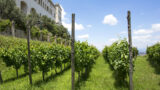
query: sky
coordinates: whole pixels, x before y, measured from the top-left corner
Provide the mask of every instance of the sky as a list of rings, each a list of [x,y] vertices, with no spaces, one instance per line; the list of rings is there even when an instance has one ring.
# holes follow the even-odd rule
[[[131,12],[131,20],[132,38],[133,46],[138,47],[139,51],[143,52],[146,50],[147,46],[150,46],[158,42],[160,42],[160,8],[159,3],[160,5],[160,0],[53,0],[53,3],[60,3],[61,6],[63,10],[62,11],[62,23],[71,33],[71,14],[74,13],[76,14],[76,22],[75,26],[76,30],[76,40],[85,41],[87,41],[95,46],[101,51],[104,47],[106,45],[110,45],[117,40],[121,39],[126,38],[128,37],[127,18],[127,11],[130,10]]]

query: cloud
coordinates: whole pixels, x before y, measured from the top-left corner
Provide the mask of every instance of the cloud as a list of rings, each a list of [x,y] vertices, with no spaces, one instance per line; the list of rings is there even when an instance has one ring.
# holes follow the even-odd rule
[[[83,35],[79,35],[78,38],[81,39],[88,39],[89,37],[89,35],[87,34]]]
[[[75,30],[84,30],[85,29],[83,25],[81,24],[79,24],[75,23]],[[71,23],[62,22],[62,23],[64,26],[65,27],[70,31],[71,31]]]
[[[62,11],[62,20],[66,20],[68,18],[65,17],[66,13],[64,10],[64,9],[61,5]]]
[[[159,32],[160,30],[160,24],[152,24],[152,27],[149,29],[143,29],[133,30],[133,34],[139,35],[142,34],[151,34],[157,32]]]
[[[141,52],[145,52],[145,51],[148,45],[149,46],[150,46],[156,43],[160,42],[160,34],[159,36],[160,32],[160,24],[152,24],[150,28],[146,28],[135,30],[133,30],[132,38],[132,42],[133,46],[137,47]],[[105,45],[108,45],[109,46],[114,42],[118,40],[118,36],[117,38],[109,38],[106,43],[104,42],[102,42],[106,44],[104,45],[105,44],[98,45],[94,44],[97,46],[98,46],[98,49],[99,47],[101,51],[103,47],[104,48]],[[128,34],[127,29],[125,32],[125,30],[121,32],[117,35],[119,36],[123,39],[124,38],[128,38]]]
[[[119,39],[113,38],[109,39],[108,41],[113,43],[114,42],[118,40]]]
[[[106,44],[109,46],[113,44],[114,42],[118,40],[118,38],[110,38],[107,42]]]
[[[133,43],[133,46],[135,46],[139,48],[141,50],[145,50],[148,45],[151,45],[155,43],[157,41],[152,38],[154,36],[150,35],[141,35],[139,36],[133,36],[133,41],[132,39]]]
[[[86,26],[89,28],[91,28],[93,26],[89,24],[89,25]]]
[[[150,37],[151,39],[152,35],[143,35],[141,36],[133,36],[134,41],[135,40],[142,41],[147,41]]]
[[[104,17],[103,24],[107,24],[112,26],[117,24],[118,22],[118,21],[114,15],[110,14],[108,15],[107,15]]]
[[[61,5],[62,9],[62,25],[68,29],[68,31],[71,31],[71,23],[67,22],[67,20],[69,20],[66,16],[67,14],[64,10],[64,9]],[[75,23],[75,30],[81,30],[85,29],[84,25],[82,24],[78,24],[76,21]]]
[[[138,35],[143,34],[149,34],[153,33],[153,30],[140,29],[138,30],[134,30],[133,33],[134,34]]]
[[[75,29],[78,30],[83,30],[84,28],[85,27],[81,24],[79,24],[75,23]]]
[[[119,33],[119,35],[123,35],[127,34],[127,31],[123,31]]]
[[[152,24],[152,30],[156,31],[160,31],[160,24]]]

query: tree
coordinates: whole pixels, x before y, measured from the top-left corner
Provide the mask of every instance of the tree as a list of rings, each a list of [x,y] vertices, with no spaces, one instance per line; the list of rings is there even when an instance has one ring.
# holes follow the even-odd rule
[[[0,32],[6,30],[6,28],[11,26],[11,24],[10,20],[0,20]]]
[[[16,5],[15,0],[0,0],[0,17],[4,19],[9,19],[11,21],[15,21],[15,22],[18,28],[19,27],[23,29],[25,28],[24,25],[25,27],[24,22],[24,20],[25,14],[22,13],[18,7],[16,7]]]
[[[66,39],[70,39],[70,35],[68,31],[63,25],[58,25],[54,23],[56,22],[52,20],[46,16],[43,16],[41,17],[33,10],[30,15],[26,16],[26,14],[25,14],[17,7],[16,6],[15,0],[0,0],[0,20],[1,18],[4,19],[9,19],[11,22],[11,27],[12,35],[15,36],[15,28],[17,28],[21,30],[25,30],[24,31],[28,28],[26,27],[29,23],[31,25],[31,29],[33,25],[34,27],[36,23],[37,25],[37,21],[41,21],[41,24],[36,26],[39,27],[40,31],[41,30],[47,29],[50,33],[51,32],[53,36],[58,35],[56,36],[61,37]]]

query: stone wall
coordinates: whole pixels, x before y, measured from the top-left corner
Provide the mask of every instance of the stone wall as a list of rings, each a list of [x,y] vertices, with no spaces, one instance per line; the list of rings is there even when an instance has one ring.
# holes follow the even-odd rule
[[[16,29],[15,32],[15,37],[22,38],[26,38],[27,36],[25,31],[19,30]],[[2,32],[0,32],[1,35],[10,36],[12,36],[11,30],[9,29],[6,30]]]

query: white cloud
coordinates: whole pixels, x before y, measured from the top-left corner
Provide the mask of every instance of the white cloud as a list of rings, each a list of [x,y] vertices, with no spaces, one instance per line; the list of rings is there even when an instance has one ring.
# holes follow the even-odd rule
[[[114,42],[118,40],[118,38],[110,38],[107,42],[106,44],[109,46],[113,44]]]
[[[62,11],[62,20],[66,20],[68,18],[65,18],[66,12],[65,12],[63,7],[61,5]]]
[[[81,24],[79,24],[75,23],[75,29],[78,30],[83,30],[84,28],[85,27]]]
[[[133,33],[134,34],[138,35],[143,34],[151,34],[157,32],[159,32],[160,30],[160,24],[152,24],[152,25],[151,29],[142,29],[134,30]]]
[[[133,39],[136,40],[141,41],[145,41],[149,39],[150,37],[151,39],[151,35],[144,35],[140,36],[133,36]]]
[[[133,33],[134,34],[138,35],[143,34],[149,34],[153,33],[153,30],[140,29],[138,30],[134,30]]]
[[[75,30],[84,30],[85,29],[83,25],[81,24],[79,24],[75,23]],[[71,23],[62,22],[62,23],[64,26],[65,27],[70,31],[71,31]]]
[[[133,36],[133,41],[132,39],[133,43],[133,46],[135,46],[142,50],[143,48],[145,50],[148,45],[153,45],[151,44],[155,43],[155,40],[153,40],[152,35],[140,35],[138,36]]]
[[[66,18],[66,14],[67,14],[64,10],[64,9],[61,5],[62,9],[62,25],[68,29],[70,32],[71,30],[71,23],[65,22],[70,19]],[[75,30],[81,30],[85,29],[83,25],[81,24],[77,24],[79,23],[75,22]]]
[[[112,26],[117,24],[118,22],[118,21],[114,15],[110,14],[108,15],[107,15],[104,17],[103,24],[107,24]]]
[[[113,43],[114,42],[118,40],[119,39],[113,38],[111,39],[108,40],[108,41]]]
[[[78,38],[81,39],[88,39],[89,37],[89,35],[87,34],[83,35],[79,35]]]
[[[160,34],[159,36],[160,32],[160,24],[152,24],[152,26],[150,28],[146,29],[145,28],[143,29],[133,30],[133,34],[132,39],[133,46],[136,46],[140,51],[144,51],[145,52],[147,46],[150,46],[158,42],[160,42]],[[123,31],[119,33],[120,37],[124,38],[128,38],[128,36],[127,31]],[[110,45],[117,40],[119,39],[117,38],[112,38],[108,40],[106,44],[106,45]],[[124,36],[124,37],[121,36],[125,35]]]
[[[122,35],[127,34],[127,32],[125,31],[123,31],[118,34]]]
[[[64,27],[65,27],[69,30],[71,30],[71,24],[67,24],[67,23],[63,21],[62,23]]]
[[[86,26],[89,28],[91,28],[93,26],[89,24],[89,25]]]
[[[152,30],[156,31],[160,31],[160,24],[152,24]]]

